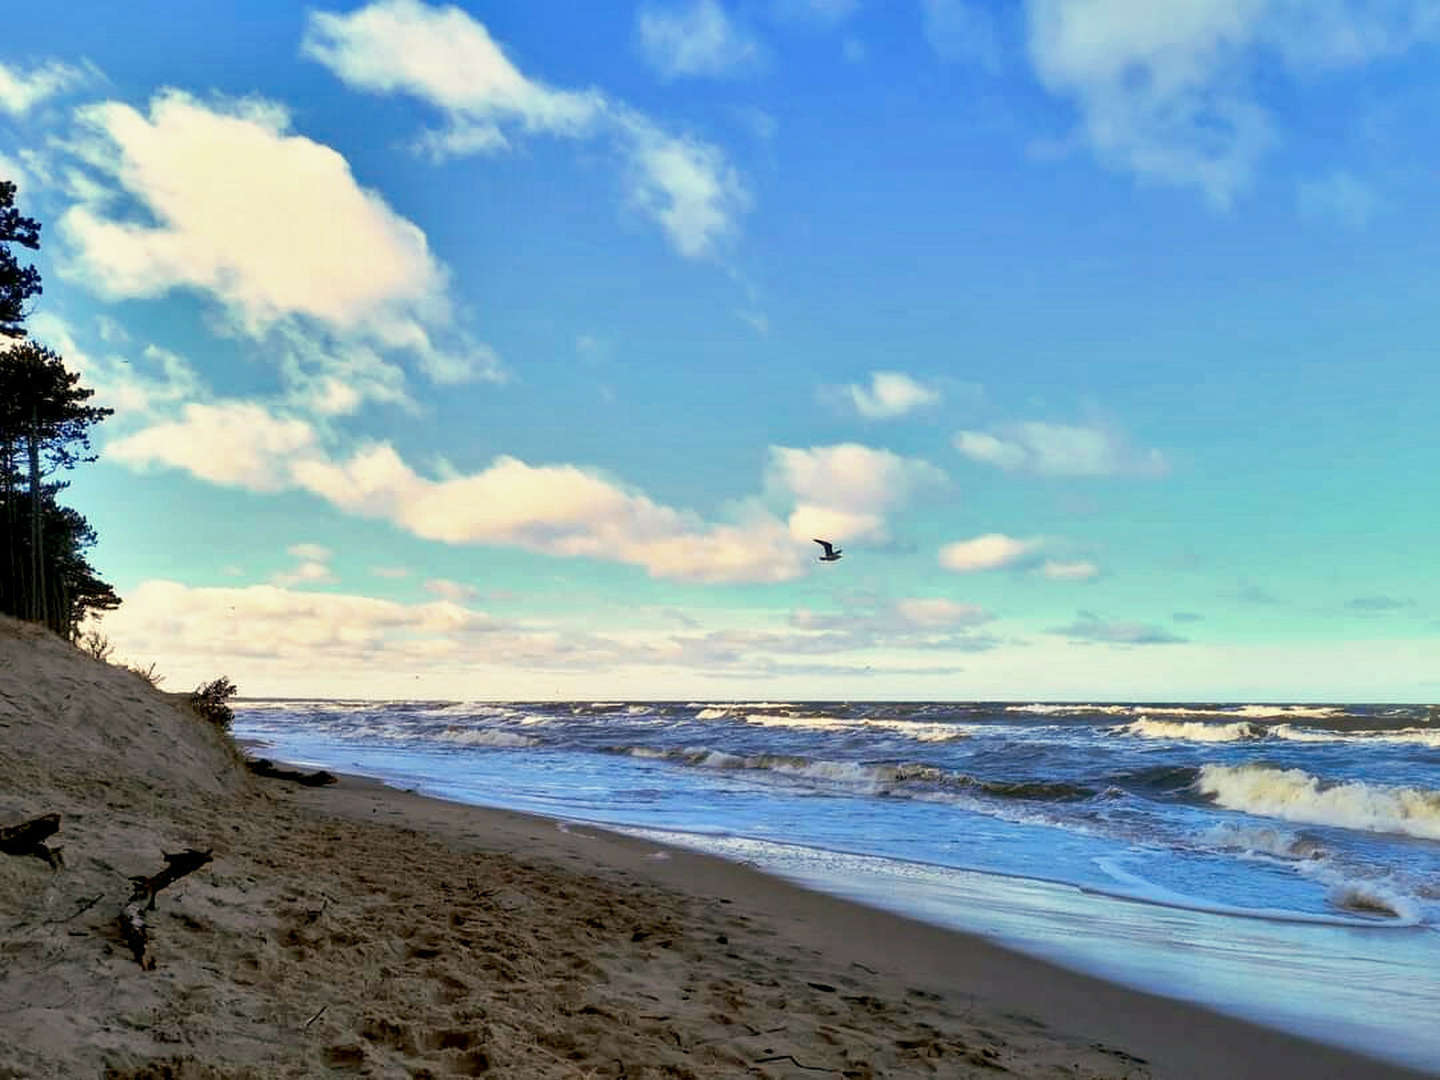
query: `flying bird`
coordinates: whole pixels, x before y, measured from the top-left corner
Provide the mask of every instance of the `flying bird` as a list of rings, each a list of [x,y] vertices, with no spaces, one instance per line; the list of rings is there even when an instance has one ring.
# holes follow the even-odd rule
[[[821,545],[824,550],[818,561],[825,561],[829,562],[838,561],[842,556],[842,548],[834,547],[828,540],[814,539],[814,542]]]

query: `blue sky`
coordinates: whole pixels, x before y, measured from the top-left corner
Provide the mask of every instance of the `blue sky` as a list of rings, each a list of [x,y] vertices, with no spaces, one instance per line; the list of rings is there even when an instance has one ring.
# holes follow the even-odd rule
[[[63,353],[116,412],[98,437],[101,462],[75,474],[71,497],[101,532],[92,560],[127,600],[103,626],[128,658],[157,662],[180,685],[226,671],[250,694],[472,697],[1434,700],[1440,691],[1440,589],[1434,577],[1440,467],[1435,175],[1440,8],[1416,0],[1073,0],[730,0],[439,5],[386,0],[364,5],[97,5],[19,11],[0,57],[0,165],[46,228],[32,334]],[[841,542],[845,559],[822,566],[812,536]]]

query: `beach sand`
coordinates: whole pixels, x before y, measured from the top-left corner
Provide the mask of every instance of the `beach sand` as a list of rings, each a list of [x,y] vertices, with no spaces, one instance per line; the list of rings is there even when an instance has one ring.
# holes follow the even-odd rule
[[[64,868],[35,857],[0,855],[0,1077],[292,1077],[342,1075],[646,1078],[805,1077],[1397,1077],[1421,1075],[1060,969],[980,940],[808,891],[744,866],[626,836],[517,813],[444,803],[349,776],[333,787],[311,788],[248,776],[228,740],[171,696],[30,627],[0,621],[0,826],[58,811]],[[142,971],[118,931],[131,876],[160,871],[162,850],[213,849],[214,861],[162,891],[149,921],[156,968]]]

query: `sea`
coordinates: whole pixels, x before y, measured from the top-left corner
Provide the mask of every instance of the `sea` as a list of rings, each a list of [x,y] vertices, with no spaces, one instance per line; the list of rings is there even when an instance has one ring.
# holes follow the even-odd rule
[[[234,731],[281,760],[361,774],[434,796],[596,825],[746,863],[816,889],[987,937],[1059,964],[1440,1074],[1440,707],[1421,705],[1123,703],[503,702],[251,700],[237,703]]]

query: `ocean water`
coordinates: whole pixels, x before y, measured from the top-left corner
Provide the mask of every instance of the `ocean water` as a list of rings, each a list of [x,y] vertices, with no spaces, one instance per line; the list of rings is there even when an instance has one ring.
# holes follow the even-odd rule
[[[805,884],[948,926],[978,932],[1062,964],[1440,1073],[1440,708],[1432,706],[968,703],[561,703],[249,701],[237,705],[236,735],[265,742],[274,757],[373,776],[440,797],[594,823],[744,861]]]

